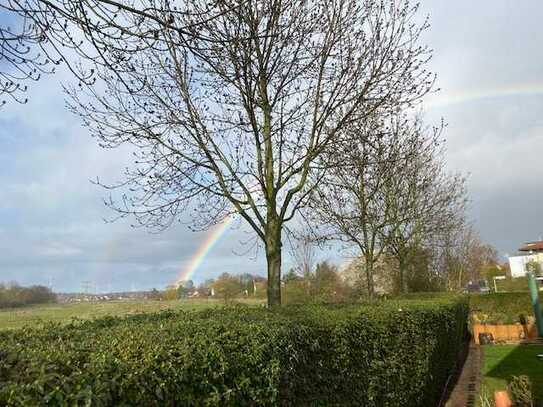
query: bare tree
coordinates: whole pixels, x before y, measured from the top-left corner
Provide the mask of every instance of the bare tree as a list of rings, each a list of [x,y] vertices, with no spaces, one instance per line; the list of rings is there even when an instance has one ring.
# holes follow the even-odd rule
[[[301,275],[306,278],[311,274],[316,263],[316,242],[312,239],[311,233],[308,229],[304,229],[304,231],[296,236],[292,239],[290,239],[291,253],[296,265],[296,268]]]
[[[416,115],[412,112],[378,111],[373,118],[350,128],[350,143],[322,157],[331,167],[312,197],[310,214],[317,217],[322,226],[316,231],[317,236],[339,240],[357,248],[360,252],[369,297],[374,295],[374,266],[385,254],[394,258],[397,263],[397,288],[401,291],[408,289],[407,279],[421,287],[435,287],[440,278],[431,267],[432,253],[440,243],[439,238],[462,228],[466,198],[465,179],[459,174],[450,174],[445,171],[442,134],[443,126],[429,127],[424,125],[421,115]]]
[[[313,238],[313,234],[309,226],[301,227],[301,230],[295,231],[290,230],[287,236],[289,240],[290,251],[295,263],[295,269],[301,276],[301,282],[307,298],[310,297],[312,290],[311,286],[313,278],[314,269],[316,265],[317,255],[316,250],[318,242]]]
[[[76,57],[80,56],[104,68],[112,67],[108,58],[113,50],[108,48],[117,40],[116,52],[127,53],[139,52],[140,40],[160,42],[162,38],[156,33],[172,31],[181,38],[188,36],[197,35],[201,41],[207,40],[194,30],[190,30],[182,24],[192,24],[187,10],[168,1],[157,0],[6,0],[0,3],[0,95],[6,96],[24,104],[28,100],[23,96],[27,90],[27,81],[38,81],[43,74],[54,73],[57,64],[64,63],[81,82],[92,83],[94,79],[93,70],[84,71],[78,66]],[[207,8],[203,7],[200,15],[194,17],[209,19],[214,18],[213,9],[222,0],[208,1]],[[245,1],[239,1],[231,7],[243,7]],[[222,8],[222,12],[227,12],[229,8]],[[188,22],[180,17],[189,18]]]
[[[465,206],[467,201],[465,178],[462,174],[451,174],[445,171],[443,153],[438,144],[432,144],[420,154],[414,156],[402,170],[402,176],[387,186],[391,187],[388,193],[393,203],[393,208],[390,212],[392,222],[384,229],[382,238],[385,242],[389,252],[396,257],[399,266],[398,287],[401,292],[406,291],[406,276],[411,256],[422,248],[426,247],[438,236],[461,227],[464,217]]]
[[[335,239],[356,247],[360,253],[367,285],[367,292],[371,298],[374,294],[374,266],[385,252],[389,252],[390,231],[399,229],[412,218],[411,205],[412,191],[403,189],[405,177],[405,170],[424,157],[431,157],[439,142],[440,128],[428,129],[424,127],[419,116],[410,116],[404,113],[379,111],[372,119],[349,128],[351,142],[338,151],[332,152],[324,158],[332,167],[313,195],[310,213],[318,219],[321,226],[317,231],[317,235],[326,239]]]
[[[441,276],[444,281],[447,290],[458,290],[464,288],[469,281],[476,281],[481,277],[481,273],[486,266],[498,264],[498,254],[495,248],[490,245],[483,243],[473,225],[466,222],[444,234],[441,239],[435,256]]]
[[[178,24],[186,28],[188,35],[168,30],[148,18],[139,28],[148,34],[127,44],[123,35],[103,37],[103,60],[109,61],[107,66],[96,64],[94,68],[100,81],[96,85],[89,83],[70,90],[73,110],[79,114],[103,147],[111,148],[128,143],[136,148],[135,166],[127,171],[122,187],[130,188],[122,200],[109,202],[122,215],[135,215],[139,225],[157,228],[168,227],[184,209],[192,208],[195,227],[205,228],[234,213],[245,220],[264,247],[268,266],[268,305],[281,304],[280,282],[283,232],[285,226],[307,202],[307,197],[328,169],[316,160],[325,151],[347,141],[346,129],[354,123],[365,121],[376,109],[414,105],[431,88],[434,76],[423,68],[430,55],[429,50],[419,44],[419,36],[428,24],[413,22],[418,8],[405,1],[348,0],[291,2],[277,0],[249,1],[242,8],[239,1],[223,0],[210,8],[205,0],[186,0]]]

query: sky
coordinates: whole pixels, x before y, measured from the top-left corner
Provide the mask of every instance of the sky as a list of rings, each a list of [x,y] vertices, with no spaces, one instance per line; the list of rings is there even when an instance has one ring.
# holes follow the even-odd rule
[[[132,228],[130,220],[104,222],[115,215],[102,204],[109,192],[91,183],[97,177],[107,182],[121,180],[122,170],[130,163],[128,151],[102,150],[65,106],[60,81],[69,82],[69,76],[61,71],[31,85],[28,105],[9,104],[0,111],[0,281],[50,285],[56,292],[78,291],[85,281],[90,281],[97,292],[161,288],[173,282],[193,264],[193,258],[209,240],[214,231],[194,233],[182,222],[159,234]],[[494,245],[502,257],[514,253],[521,243],[543,236],[543,191],[539,181],[543,176],[543,55],[540,45],[543,39],[539,18],[543,13],[543,3],[536,1],[451,1],[426,0],[421,3],[421,13],[430,15],[431,29],[424,35],[424,40],[435,52],[429,67],[438,74],[437,85],[441,90],[425,100],[425,118],[428,123],[438,123],[442,117],[448,124],[444,134],[447,141],[447,162],[450,170],[469,174],[470,217],[484,242]],[[246,253],[247,234],[241,227],[226,229],[195,271],[193,278],[196,282],[215,277],[224,272],[247,272],[265,275],[265,260],[263,254]],[[343,254],[330,250],[319,253],[320,258],[341,262]],[[285,269],[293,263],[285,252]]]

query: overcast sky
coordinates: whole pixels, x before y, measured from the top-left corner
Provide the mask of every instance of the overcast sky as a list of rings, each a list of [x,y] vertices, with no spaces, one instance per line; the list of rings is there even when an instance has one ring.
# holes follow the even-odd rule
[[[60,73],[32,85],[29,104],[23,106],[12,103],[0,111],[0,281],[16,281],[22,284],[51,284],[56,291],[78,291],[83,281],[93,281],[99,291],[162,287],[175,280],[177,275],[188,266],[192,257],[206,237],[206,233],[192,233],[182,223],[159,235],[132,229],[128,220],[109,224],[102,220],[113,216],[101,203],[107,192],[88,181],[97,177],[110,181],[119,180],[122,169],[129,164],[126,152],[101,150],[75,117],[66,110],[59,81],[69,77]],[[543,14],[543,4],[539,1],[432,1],[422,1],[422,12],[430,15],[432,26],[424,39],[435,52],[430,66],[438,75],[439,93],[427,100],[426,121],[437,123],[442,116],[446,121],[447,157],[450,169],[469,173],[470,215],[484,241],[494,245],[503,256],[516,250],[522,242],[537,239],[543,234],[543,191],[539,184],[543,174],[543,39],[540,18]],[[195,274],[194,279],[200,281],[224,272],[248,272],[266,274],[263,256],[241,255],[247,235],[238,230],[229,230],[215,246]],[[342,257],[331,251],[322,253],[321,257],[340,262]]]

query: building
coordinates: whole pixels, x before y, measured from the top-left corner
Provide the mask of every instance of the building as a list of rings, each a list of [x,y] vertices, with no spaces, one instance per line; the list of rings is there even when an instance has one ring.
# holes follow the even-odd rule
[[[509,257],[509,262],[511,273],[511,277],[515,278],[518,277],[524,277],[527,271],[525,266],[529,263],[537,263],[543,271],[543,241],[528,242],[518,249],[519,253]]]

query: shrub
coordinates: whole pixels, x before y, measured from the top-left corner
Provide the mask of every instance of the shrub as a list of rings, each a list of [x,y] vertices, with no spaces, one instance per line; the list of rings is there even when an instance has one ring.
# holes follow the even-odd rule
[[[349,305],[345,306],[292,306],[273,311],[248,307],[210,309],[197,312],[173,312],[81,322],[62,327],[54,325],[41,329],[25,329],[0,334],[0,405],[7,405],[228,405],[313,405],[434,406],[454,366],[466,334],[467,304],[462,299],[392,301],[376,306]]]
[[[517,407],[533,407],[532,385],[529,377],[525,375],[519,376],[513,376],[508,386],[509,393],[511,394],[513,403]]]
[[[474,321],[475,320],[482,323],[511,323],[522,322],[527,317],[533,317],[533,310],[529,293],[525,292],[518,292],[516,293],[506,293],[478,294],[470,295],[470,307]]]
[[[56,296],[48,287],[38,285],[27,287],[23,287],[16,284],[12,284],[8,286],[0,283],[0,308],[5,308],[18,307],[28,305],[51,303],[56,302]]]

